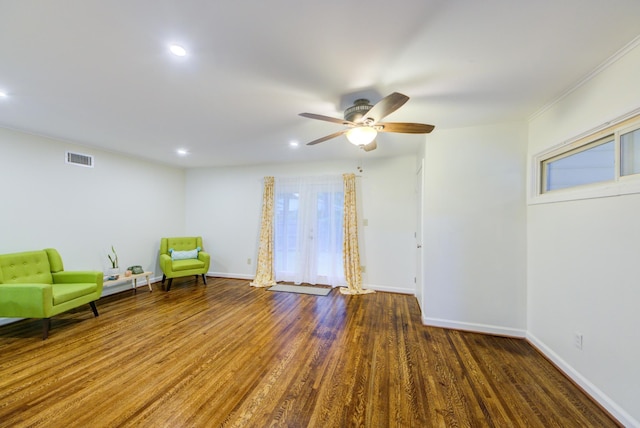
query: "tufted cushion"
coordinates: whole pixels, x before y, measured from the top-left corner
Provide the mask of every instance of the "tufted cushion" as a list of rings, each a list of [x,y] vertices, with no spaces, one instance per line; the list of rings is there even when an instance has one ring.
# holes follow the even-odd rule
[[[197,241],[197,237],[178,237],[174,238],[167,238],[168,249],[173,249],[177,251],[184,251],[191,250],[201,245]]]
[[[37,283],[52,284],[52,277],[50,268],[49,259],[45,251],[31,251],[4,255],[0,255],[0,269],[2,272],[2,282],[6,284],[27,283]]]

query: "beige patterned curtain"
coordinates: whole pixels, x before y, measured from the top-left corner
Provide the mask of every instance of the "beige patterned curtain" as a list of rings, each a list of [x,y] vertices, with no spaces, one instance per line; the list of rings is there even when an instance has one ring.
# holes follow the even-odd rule
[[[273,252],[273,228],[274,206],[274,177],[264,177],[264,184],[262,214],[259,245],[257,261],[257,269],[254,281],[249,284],[255,287],[269,287],[276,284],[275,279]]]
[[[348,287],[341,287],[339,291],[343,294],[362,294],[373,293],[375,290],[364,290],[362,287],[362,282],[358,242],[358,228],[356,206],[356,195],[355,174],[351,173],[349,174],[343,174],[344,188],[343,241],[343,260],[345,277]]]

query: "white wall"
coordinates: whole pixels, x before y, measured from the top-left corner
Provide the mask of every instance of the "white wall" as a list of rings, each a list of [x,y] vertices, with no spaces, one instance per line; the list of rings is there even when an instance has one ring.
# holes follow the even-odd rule
[[[526,329],[526,211],[525,184],[527,127],[523,122],[437,131],[427,138],[424,155],[425,163],[423,229],[423,251],[424,277],[421,303],[423,323],[431,325],[524,337]]]
[[[638,277],[640,194],[615,197],[530,205],[528,209],[528,324],[529,338],[622,422],[628,426],[640,426],[640,333],[640,313],[637,308],[640,297]],[[628,112],[640,107],[640,47],[636,47],[622,58],[530,122],[529,142],[529,157]],[[573,345],[575,332],[583,333],[584,342],[582,351]]]
[[[363,172],[357,172],[355,162],[330,162],[193,169],[186,172],[186,228],[188,233],[202,235],[207,249],[212,255],[211,273],[215,275],[251,279],[255,275],[262,195],[262,180],[264,176],[286,177],[295,176],[317,176],[352,172],[362,176],[356,180],[359,186],[359,218],[361,226],[365,218],[369,224],[360,228],[361,262],[366,268],[363,278],[364,287],[396,292],[413,293],[415,289],[413,279],[415,274],[414,235],[416,220],[415,197],[415,156],[393,158],[362,160]],[[247,264],[247,259],[251,259],[251,264]]]
[[[118,253],[121,269],[136,263],[161,276],[157,262],[160,236],[184,233],[185,218],[184,209],[184,174],[183,170],[132,159],[123,156],[50,139],[0,128],[0,180],[3,184],[0,213],[0,253],[27,251],[52,247],[60,251],[66,270],[85,269],[105,270],[108,266],[106,252],[112,244]],[[89,168],[65,164],[65,150],[94,156],[95,168]]]

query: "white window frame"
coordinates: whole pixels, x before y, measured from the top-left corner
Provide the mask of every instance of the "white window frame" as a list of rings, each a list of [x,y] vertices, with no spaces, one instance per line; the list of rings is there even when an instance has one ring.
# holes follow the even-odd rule
[[[632,177],[640,175],[640,172],[632,174],[624,175],[621,174],[622,170],[622,164],[621,166],[622,156],[622,145],[621,136],[635,131],[640,130],[640,121],[633,123],[629,127],[621,128],[618,132],[618,143],[617,147],[620,153],[617,158],[617,160],[620,164],[617,169],[620,180],[626,180]]]
[[[532,178],[528,201],[529,204],[539,204],[584,199],[598,198],[640,193],[640,174],[635,174],[624,176],[620,176],[620,135],[640,128],[640,108],[632,112],[565,142],[532,156],[531,163]],[[544,168],[544,163],[555,158],[556,159],[573,154],[590,147],[610,136],[614,136],[615,163],[613,180],[587,184],[548,191],[544,191],[546,175]]]

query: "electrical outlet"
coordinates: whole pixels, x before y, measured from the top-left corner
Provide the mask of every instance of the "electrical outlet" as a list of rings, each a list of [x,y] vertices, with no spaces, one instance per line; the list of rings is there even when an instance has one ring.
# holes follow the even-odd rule
[[[366,271],[366,266],[362,265],[364,266],[361,266],[361,273],[365,273]]]
[[[574,344],[578,349],[582,350],[583,346],[583,336],[581,333],[577,332],[574,335]]]
[[[250,265],[251,265],[251,258],[248,258],[247,260],[247,264]]]
[[[363,226],[368,226],[368,219],[363,219]]]

